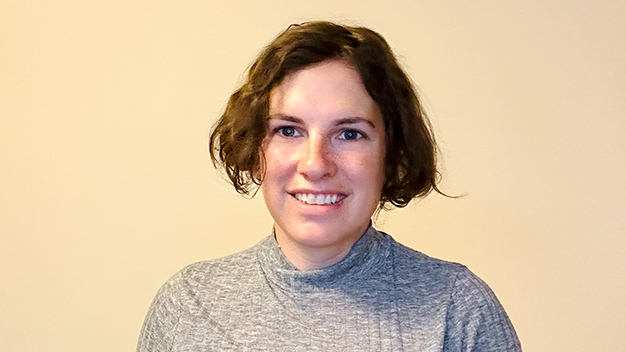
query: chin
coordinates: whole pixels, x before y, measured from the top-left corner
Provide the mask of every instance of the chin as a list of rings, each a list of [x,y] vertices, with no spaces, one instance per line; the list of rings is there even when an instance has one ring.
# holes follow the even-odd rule
[[[345,245],[347,241],[350,246],[359,238],[367,227],[368,222],[365,226],[348,227],[342,226],[342,220],[335,222],[322,224],[318,223],[313,223],[301,224],[289,227],[297,230],[287,232],[286,235],[293,241],[298,243],[303,246],[318,248],[340,246]]]

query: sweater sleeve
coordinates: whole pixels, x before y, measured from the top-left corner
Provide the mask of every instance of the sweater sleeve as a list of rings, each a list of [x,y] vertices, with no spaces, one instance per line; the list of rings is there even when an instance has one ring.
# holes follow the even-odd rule
[[[179,322],[180,318],[180,306],[178,296],[177,284],[180,274],[170,278],[160,289],[152,303],[146,316],[141,332],[137,348],[137,352],[162,352],[171,351]]]
[[[521,346],[512,324],[502,306],[490,288],[479,278],[470,272],[467,268],[463,267],[456,277],[451,295],[446,318],[446,328],[443,350],[447,352],[521,352]]]

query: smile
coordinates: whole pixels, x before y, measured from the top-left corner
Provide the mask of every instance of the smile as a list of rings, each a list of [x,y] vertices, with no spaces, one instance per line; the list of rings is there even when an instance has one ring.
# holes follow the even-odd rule
[[[337,194],[314,194],[296,193],[292,195],[300,201],[306,204],[317,205],[327,205],[334,204],[340,201],[346,197],[345,195]]]

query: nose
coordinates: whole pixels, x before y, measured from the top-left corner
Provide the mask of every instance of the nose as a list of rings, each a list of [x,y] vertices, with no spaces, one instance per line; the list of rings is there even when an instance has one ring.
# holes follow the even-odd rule
[[[336,161],[328,141],[326,141],[322,138],[310,136],[301,147],[297,171],[309,180],[318,180],[330,177],[336,173],[337,169]]]

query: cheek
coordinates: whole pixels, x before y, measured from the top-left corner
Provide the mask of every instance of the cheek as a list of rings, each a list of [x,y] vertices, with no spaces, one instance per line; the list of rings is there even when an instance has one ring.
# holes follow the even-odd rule
[[[274,146],[270,146],[266,145],[260,152],[261,158],[261,170],[263,174],[264,181],[275,182],[275,180],[280,179],[281,177],[286,171],[288,164],[288,156],[290,155],[285,153],[285,152]]]
[[[346,160],[344,164],[351,168],[354,175],[367,180],[371,183],[380,183],[385,179],[384,160],[384,156],[374,151],[366,154],[361,154],[357,157],[354,157],[350,160]]]
[[[259,175],[263,177],[263,180],[273,176],[277,172],[281,165],[284,161],[286,155],[284,151],[277,144],[272,142],[271,138],[267,137],[262,143],[259,149],[259,163],[258,170],[255,171],[255,175]]]

